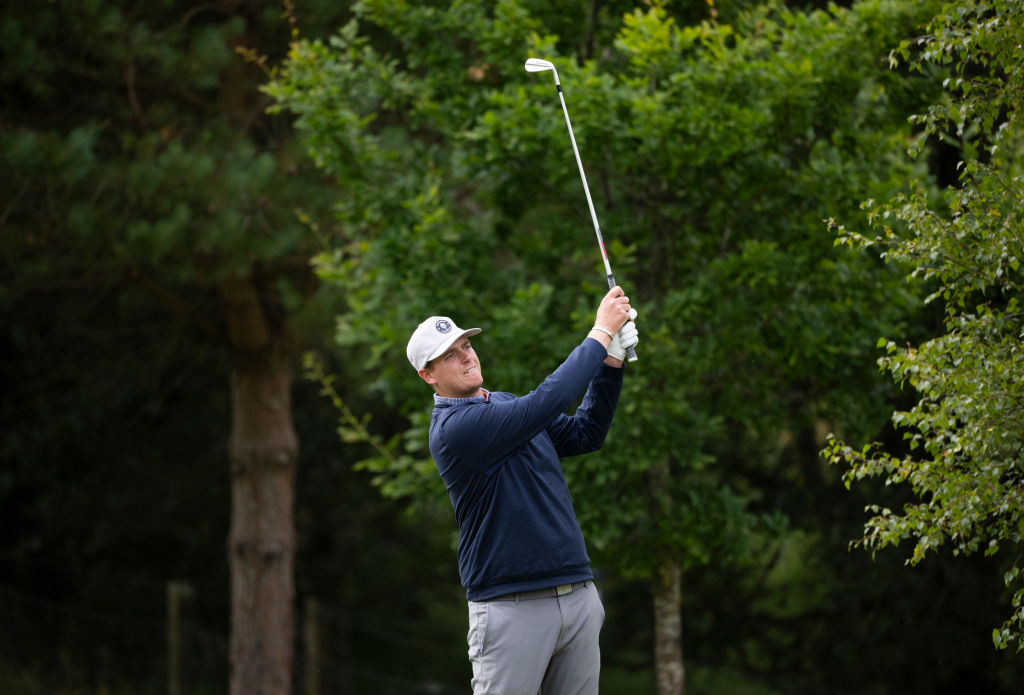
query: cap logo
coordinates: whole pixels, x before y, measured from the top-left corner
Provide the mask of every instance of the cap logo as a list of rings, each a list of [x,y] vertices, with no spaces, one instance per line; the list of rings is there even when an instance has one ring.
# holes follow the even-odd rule
[[[439,320],[435,323],[435,327],[438,333],[445,334],[449,333],[453,329],[449,321],[441,319],[443,320]]]

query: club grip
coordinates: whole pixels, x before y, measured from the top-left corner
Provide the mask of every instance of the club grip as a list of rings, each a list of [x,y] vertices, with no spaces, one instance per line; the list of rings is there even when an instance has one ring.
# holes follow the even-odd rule
[[[634,362],[638,360],[638,357],[635,350],[635,347],[631,346],[626,348],[626,353],[627,361]]]
[[[626,348],[626,357],[628,362],[634,362],[638,360],[638,357],[635,350],[635,347],[631,346]],[[611,289],[617,285],[613,274],[609,273],[607,275],[608,288]],[[629,324],[631,321],[627,321]]]

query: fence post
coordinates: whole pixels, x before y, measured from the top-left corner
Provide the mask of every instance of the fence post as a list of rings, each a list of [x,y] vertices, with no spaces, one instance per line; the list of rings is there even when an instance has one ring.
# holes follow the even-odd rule
[[[321,652],[319,602],[314,598],[307,597],[304,603],[304,639],[306,655],[305,662],[305,695],[321,695],[321,678],[320,674]]]
[[[188,583],[180,581],[168,581],[167,586],[167,664],[168,668],[167,679],[168,695],[181,695],[181,615],[183,602],[192,596],[193,592],[192,588]]]

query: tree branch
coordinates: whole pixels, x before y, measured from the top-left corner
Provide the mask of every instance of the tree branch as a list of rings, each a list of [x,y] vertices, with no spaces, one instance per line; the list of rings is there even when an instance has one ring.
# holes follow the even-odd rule
[[[176,315],[193,322],[206,334],[218,340],[223,340],[225,336],[215,325],[197,315],[196,308],[180,297],[141,272],[136,267],[132,266],[129,278],[158,299]]]

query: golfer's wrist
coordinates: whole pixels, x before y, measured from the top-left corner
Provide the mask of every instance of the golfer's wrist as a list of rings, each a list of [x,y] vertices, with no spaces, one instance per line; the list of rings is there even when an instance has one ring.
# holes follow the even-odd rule
[[[614,335],[609,329],[596,325],[588,331],[588,337],[593,338],[602,344],[607,349]]]
[[[624,367],[623,361],[609,354],[604,360],[603,364],[611,367],[620,369]]]

